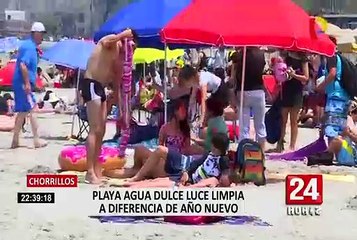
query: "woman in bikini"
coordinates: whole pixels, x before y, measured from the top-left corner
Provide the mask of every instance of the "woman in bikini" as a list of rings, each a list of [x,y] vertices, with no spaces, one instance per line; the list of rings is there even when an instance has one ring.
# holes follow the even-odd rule
[[[173,107],[173,111],[171,115],[171,120],[166,124],[161,127],[159,134],[159,145],[164,146],[175,151],[182,153],[186,152],[190,145],[190,128],[188,124],[187,115],[187,108],[185,102],[181,100],[176,100],[178,101],[174,101]],[[104,172],[104,174],[109,177],[118,178],[128,178],[132,177],[140,170],[144,163],[149,157],[152,153],[151,151],[143,146],[139,146],[135,148],[134,159],[134,166],[131,168],[118,169]]]

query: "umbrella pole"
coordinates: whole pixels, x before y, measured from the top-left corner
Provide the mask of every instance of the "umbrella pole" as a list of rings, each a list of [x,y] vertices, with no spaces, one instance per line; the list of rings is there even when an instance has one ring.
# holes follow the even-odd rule
[[[164,48],[165,46],[164,59],[164,74],[163,78],[164,94],[164,123],[167,123],[167,83],[166,79],[167,73],[167,46],[165,42]]]
[[[79,93],[78,95],[79,89],[79,85],[80,73],[80,69],[78,69],[77,78],[76,86],[75,90],[76,102],[77,110],[78,112],[79,98]],[[71,134],[71,138],[73,135],[74,128],[75,116],[76,116],[75,112],[73,112],[72,119]],[[76,109],[73,110],[76,111]]]
[[[246,54],[247,48],[246,45],[243,49],[243,54],[242,71],[242,75],[241,80],[242,78],[241,85],[240,96],[239,113],[239,129],[242,129],[243,125],[243,107],[244,91],[245,79],[246,61]],[[234,129],[236,133],[235,123],[234,128]],[[242,133],[242,131],[239,132]]]

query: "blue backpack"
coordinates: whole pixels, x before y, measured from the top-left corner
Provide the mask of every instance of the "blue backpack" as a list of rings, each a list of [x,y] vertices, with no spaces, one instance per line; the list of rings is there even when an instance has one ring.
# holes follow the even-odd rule
[[[236,164],[238,168],[241,179],[244,182],[252,182],[259,186],[260,185],[266,185],[265,170],[265,158],[264,153],[260,145],[256,142],[250,139],[244,139],[239,143],[236,154]]]

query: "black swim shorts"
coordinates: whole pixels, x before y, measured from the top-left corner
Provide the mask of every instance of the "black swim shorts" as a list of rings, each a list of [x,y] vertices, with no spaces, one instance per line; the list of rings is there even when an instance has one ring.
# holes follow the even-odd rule
[[[82,81],[80,88],[81,92],[81,94],[85,103],[91,101],[99,99],[101,99],[102,102],[106,101],[106,96],[104,88],[102,85],[102,84],[95,80],[86,78]]]

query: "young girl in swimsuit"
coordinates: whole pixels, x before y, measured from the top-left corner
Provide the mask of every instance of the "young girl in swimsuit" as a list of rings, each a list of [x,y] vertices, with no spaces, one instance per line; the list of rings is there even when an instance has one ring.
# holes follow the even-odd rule
[[[161,127],[159,134],[159,145],[165,146],[173,151],[178,152],[185,152],[190,144],[190,130],[187,119],[187,109],[185,105],[185,102],[181,100],[174,101],[173,109],[173,113],[171,115],[171,120],[166,124]],[[150,150],[142,146],[135,147],[134,160],[134,165],[132,168],[120,169],[110,171],[106,171],[104,174],[107,176],[117,178],[126,178],[133,177],[139,170],[152,153]]]

